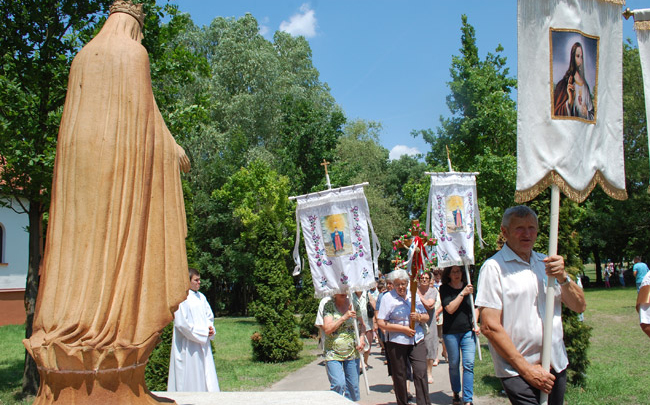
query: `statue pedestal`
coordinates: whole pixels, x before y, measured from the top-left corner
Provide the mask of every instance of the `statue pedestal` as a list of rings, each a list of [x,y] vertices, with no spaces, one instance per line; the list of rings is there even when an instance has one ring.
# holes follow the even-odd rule
[[[127,367],[121,369],[103,370],[99,372],[87,371],[69,371],[63,370],[45,371],[39,369],[41,380],[39,391],[33,405],[59,404],[74,405],[89,405],[93,404],[108,405],[127,405],[176,404],[173,400],[156,396],[150,393],[146,387],[144,378],[145,364]]]

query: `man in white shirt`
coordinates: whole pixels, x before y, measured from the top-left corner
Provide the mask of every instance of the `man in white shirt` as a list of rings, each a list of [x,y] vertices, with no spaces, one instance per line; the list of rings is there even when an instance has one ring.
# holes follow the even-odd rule
[[[506,209],[500,228],[507,242],[501,250],[485,262],[480,271],[477,291],[476,306],[480,308],[481,331],[488,339],[496,374],[501,380],[506,393],[513,404],[538,404],[541,391],[549,394],[549,404],[563,404],[568,359],[563,341],[560,301],[573,311],[584,312],[586,306],[583,291],[573,282],[565,271],[563,258],[558,255],[547,257],[532,250],[537,237],[538,224],[536,213],[525,205]],[[543,324],[548,276],[554,277],[554,312],[552,340],[551,370],[544,370],[541,365]]]
[[[220,392],[210,341],[215,337],[214,322],[214,315],[204,295],[198,291],[200,286],[200,275],[196,269],[189,268],[190,284],[190,289],[187,300],[181,303],[174,315],[174,326],[168,382],[168,391],[203,392]]]

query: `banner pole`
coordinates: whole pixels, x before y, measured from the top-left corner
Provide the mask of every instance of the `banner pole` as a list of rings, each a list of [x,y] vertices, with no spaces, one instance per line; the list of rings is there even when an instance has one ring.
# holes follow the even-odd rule
[[[363,374],[366,387],[366,395],[370,396],[369,388],[369,384],[367,374],[367,369],[363,357],[363,352],[360,352],[359,354],[361,369],[363,370]],[[358,320],[355,316],[354,323],[354,328],[356,341],[357,345],[361,342],[359,332],[358,324]],[[349,289],[348,293],[348,297],[350,304],[354,310],[354,306],[353,293]],[[363,349],[365,351],[365,344]]]
[[[555,277],[548,277],[548,282],[546,292],[545,312],[542,354],[542,368],[548,372],[550,369],[550,363],[552,347],[552,330],[554,311],[554,292]],[[559,221],[560,192],[558,186],[554,184],[551,187],[550,227],[549,234],[549,244],[548,255],[552,256],[557,254]],[[540,399],[540,405],[546,405],[548,402],[548,394],[541,392]]]
[[[470,301],[472,314],[472,318],[473,328],[476,329],[478,328],[476,317],[476,313],[473,295],[473,292],[470,296]],[[478,353],[479,360],[482,361],[482,356],[478,334],[474,333],[475,341],[476,345],[476,349]],[[466,263],[464,263],[465,272],[467,280],[468,280],[468,284],[472,284],[469,271],[469,265]]]

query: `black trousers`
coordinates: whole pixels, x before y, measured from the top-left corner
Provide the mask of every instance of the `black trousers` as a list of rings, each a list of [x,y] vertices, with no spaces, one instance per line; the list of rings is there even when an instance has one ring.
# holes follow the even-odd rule
[[[520,376],[502,378],[501,381],[505,391],[510,401],[514,405],[538,405],[540,402],[540,390],[533,387]],[[552,368],[551,372],[556,378],[552,390],[548,397],[548,405],[563,405],[567,379],[566,373],[566,369],[557,374]]]
[[[387,341],[386,344],[386,351],[391,367],[392,377],[396,399],[398,405],[407,405],[408,401],[408,395],[406,386],[407,376],[407,359],[410,360],[413,372],[413,379],[416,392],[417,405],[430,405],[426,364],[426,357],[427,353],[424,339],[423,339],[415,345],[403,345]]]

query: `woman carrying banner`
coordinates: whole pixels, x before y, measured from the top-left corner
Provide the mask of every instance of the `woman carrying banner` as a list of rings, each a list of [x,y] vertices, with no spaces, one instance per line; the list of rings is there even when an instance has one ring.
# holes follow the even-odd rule
[[[361,337],[365,332],[364,325],[358,305],[352,306],[346,294],[336,294],[333,299],[326,303],[323,310],[323,324],[322,328],[325,333],[325,341],[324,345],[327,374],[330,382],[331,390],[340,394],[353,401],[360,401],[359,382],[359,353],[364,347],[363,338],[359,344],[355,345],[355,336],[354,325],[355,317],[359,322],[359,333]]]
[[[479,333],[479,329],[473,331],[473,326],[470,300],[468,296],[473,293],[473,286],[464,280],[464,275],[460,266],[451,266],[444,269],[440,291],[441,300],[443,307],[443,337],[447,350],[449,365],[449,374],[453,395],[453,404],[458,405],[462,402],[459,394],[461,390],[460,365],[460,356],[462,351],[463,367],[462,390],[462,400],[464,404],[472,404],[473,396],[473,372],[476,346],[474,333]]]
[[[426,368],[426,347],[424,341],[424,331],[422,325],[428,322],[429,316],[420,299],[416,295],[416,311],[411,313],[411,297],[408,293],[409,275],[405,270],[395,270],[388,276],[393,283],[394,290],[385,294],[382,298],[377,317],[379,327],[387,334],[386,351],[390,364],[396,399],[398,405],[406,405],[408,401],[406,359],[410,360],[412,367],[414,384],[416,391],[417,405],[430,405]],[[410,329],[410,323],[412,319],[415,323],[415,329]]]

